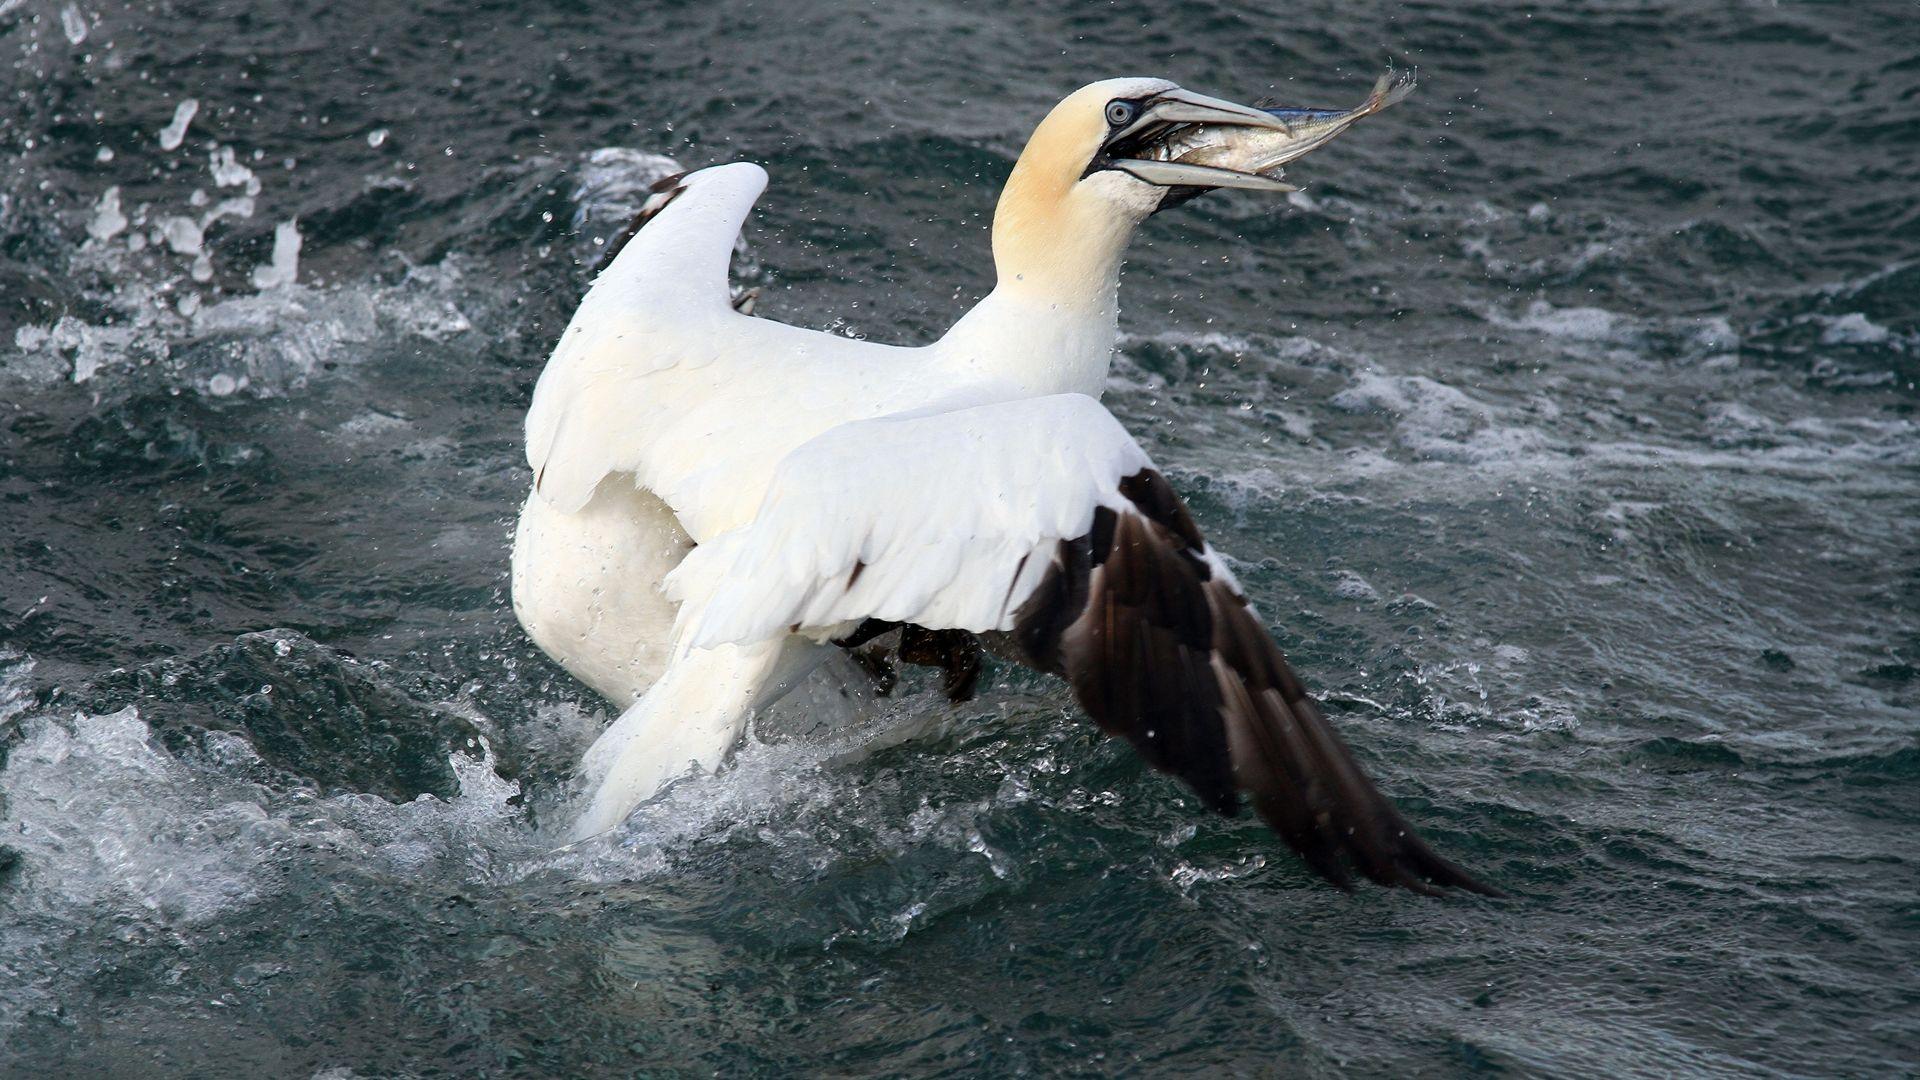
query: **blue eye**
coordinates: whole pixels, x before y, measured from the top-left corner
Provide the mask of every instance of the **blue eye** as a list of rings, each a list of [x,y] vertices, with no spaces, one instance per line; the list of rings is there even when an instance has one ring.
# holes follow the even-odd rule
[[[1123,127],[1134,119],[1138,112],[1138,108],[1136,104],[1130,101],[1122,100],[1114,100],[1107,105],[1106,112],[1106,117],[1110,125],[1116,128]]]

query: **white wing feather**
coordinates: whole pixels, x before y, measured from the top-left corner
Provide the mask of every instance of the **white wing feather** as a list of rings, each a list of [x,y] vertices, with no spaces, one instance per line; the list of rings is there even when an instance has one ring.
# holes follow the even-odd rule
[[[719,357],[727,323],[748,321],[731,309],[727,277],[734,244],[747,213],[766,186],[766,171],[752,163],[734,163],[692,173],[681,182],[684,189],[639,232],[597,278],[576,311],[537,384],[527,420],[527,453],[541,495],[567,513],[580,509],[607,472],[634,469],[645,449],[634,444],[637,405],[626,390],[641,376],[671,368],[696,369]]]
[[[924,364],[904,363],[914,350],[838,337],[739,314],[730,305],[727,273],[736,235],[767,178],[758,165],[736,163],[688,174],[683,187],[630,241],[593,285],[568,325],[536,387],[527,422],[527,449],[538,495],[562,513],[578,512],[610,473],[653,492],[668,504],[690,536],[699,543],[752,517],[777,463],[805,440],[851,419],[891,414],[929,397]]]
[[[845,423],[798,447],[780,463],[754,519],[697,547],[667,580],[668,595],[682,602],[688,644],[700,647],[761,641],[796,627],[821,634],[869,618],[980,632],[1011,629],[1014,614],[1038,585],[1060,540],[1087,534],[1097,505],[1123,508],[1118,482],[1151,465],[1144,451],[1095,399],[1069,394]]]

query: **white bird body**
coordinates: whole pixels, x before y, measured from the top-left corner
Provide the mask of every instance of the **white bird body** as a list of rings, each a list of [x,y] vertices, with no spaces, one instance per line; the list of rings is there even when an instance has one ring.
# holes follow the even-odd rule
[[[667,671],[681,601],[702,602],[704,589],[681,588],[670,598],[662,586],[689,551],[753,520],[780,463],[809,440],[847,424],[891,415],[1068,393],[1097,396],[1104,382],[1118,326],[1111,286],[1071,303],[1034,301],[1019,288],[996,290],[935,344],[903,347],[852,339],[739,314],[730,303],[724,270],[741,222],[767,181],[758,165],[738,163],[689,174],[680,193],[609,263],[575,313],[536,389],[528,421],[530,461],[540,478],[522,511],[513,560],[516,612],[534,640],[582,680],[617,702],[635,702]],[[691,761],[710,769],[731,746],[749,712],[775,695],[756,689],[706,730],[684,717],[710,699],[731,703],[734,683],[771,682],[764,690],[784,690],[824,654],[807,644],[839,628],[829,626],[777,652],[729,652],[730,666],[705,656],[700,671],[615,723],[588,761],[589,777],[617,744],[628,748],[646,781],[601,787],[608,809],[582,826],[597,831]],[[670,698],[677,720],[665,726],[647,722]],[[655,727],[670,727],[676,738],[659,738]],[[795,672],[778,676],[781,658]]]
[[[521,508],[514,544],[511,591],[516,615],[529,636],[573,675],[624,709],[650,687],[665,669],[678,605],[664,597],[659,584],[694,546],[669,506],[651,492],[630,484],[602,484],[584,507],[572,514],[559,509],[534,492]]]
[[[728,302],[725,278],[689,281],[680,263],[696,255],[729,254],[738,222],[766,182],[759,166],[739,163],[692,174],[684,191],[609,264],[578,309],[539,384],[529,416],[529,457],[541,479],[523,508],[514,563],[516,608],[533,637],[579,677],[615,700],[632,700],[659,676],[675,605],[656,588],[689,549],[753,518],[779,462],[810,438],[849,422],[937,406],[1069,392],[1099,394],[1118,327],[1113,307],[1040,306],[997,291],[932,346],[901,347],[842,337],[739,314]]]
[[[1321,872],[1340,881],[1332,853],[1366,849],[1368,877],[1412,884],[1400,848],[1419,842],[1357,771],[1247,609],[1239,589],[1138,445],[1098,403],[1116,336],[1119,265],[1129,236],[1175,184],[1285,189],[1263,177],[1113,156],[1171,125],[1210,121],[1274,129],[1268,115],[1145,78],[1095,83],[1064,100],[1035,131],[1007,183],[994,218],[995,289],[936,343],[910,348],[850,339],[740,314],[729,300],[728,269],[736,238],[767,174],[743,162],[690,173],[650,200],[638,230],[592,284],[538,382],[526,423],[535,486],[522,511],[513,557],[514,611],[542,649],[625,710],[588,752],[581,768],[594,793],[576,833],[602,832],[688,766],[716,769],[754,711],[786,691],[834,649],[827,643],[871,622],[955,632],[1011,631],[1035,666],[1065,675],[1102,725],[1129,737],[1156,766],[1181,773],[1217,809],[1230,813],[1240,787]],[[1300,827],[1298,813],[1327,794],[1297,784],[1316,769],[1361,817]],[[1446,884],[1445,862],[1415,868]]]

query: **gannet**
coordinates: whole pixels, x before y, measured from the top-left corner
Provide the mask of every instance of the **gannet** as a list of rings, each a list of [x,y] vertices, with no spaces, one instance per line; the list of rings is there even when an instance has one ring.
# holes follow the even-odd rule
[[[514,537],[513,607],[531,639],[579,679],[624,707],[580,765],[592,794],[575,836],[607,831],[672,778],[720,766],[753,712],[776,699],[836,648],[890,627],[991,636],[1025,664],[1066,679],[1084,711],[1223,815],[1235,813],[1241,793],[1313,870],[1343,888],[1359,876],[1420,891],[1491,890],[1431,850],[1369,780],[1279,651],[1229,570],[1143,449],[1099,402],[1117,336],[1118,278],[1128,238],[1147,216],[1216,188],[1288,192],[1276,169],[1384,103],[1381,85],[1359,110],[1262,110],[1187,91],[1161,78],[1117,78],[1069,94],[1036,127],[1005,183],[992,226],[996,287],[934,344],[903,348],[751,318],[729,293],[730,254],[768,175],[755,163],[729,163],[670,178],[656,187],[624,245],[593,282],[538,380],[525,426],[534,483]]]

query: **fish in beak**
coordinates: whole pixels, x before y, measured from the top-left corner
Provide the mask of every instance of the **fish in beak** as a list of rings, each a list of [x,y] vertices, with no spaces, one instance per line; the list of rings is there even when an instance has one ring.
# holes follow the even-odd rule
[[[1301,108],[1255,108],[1178,90],[1168,91],[1143,110],[1135,121],[1108,140],[1108,166],[1158,186],[1183,189],[1186,198],[1217,188],[1287,192],[1299,189],[1280,180],[1284,166],[1327,143],[1357,121],[1404,100],[1416,88],[1413,77],[1383,74],[1363,104],[1348,110]]]

